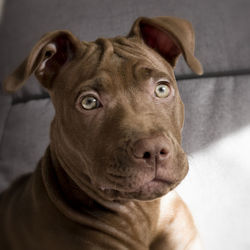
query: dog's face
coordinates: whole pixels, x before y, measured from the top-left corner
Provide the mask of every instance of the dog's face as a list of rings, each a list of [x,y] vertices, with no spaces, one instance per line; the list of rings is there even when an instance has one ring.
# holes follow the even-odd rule
[[[104,198],[111,200],[128,199],[149,200],[162,196],[175,187],[185,176],[188,170],[187,158],[181,146],[181,134],[184,118],[184,108],[177,87],[173,70],[178,55],[182,52],[190,66],[195,72],[200,73],[199,64],[188,49],[188,45],[178,37],[182,27],[190,37],[192,32],[186,21],[170,18],[147,19],[143,18],[137,20],[128,36],[109,39],[100,39],[89,43],[85,42],[81,43],[69,33],[53,34],[49,41],[43,43],[34,50],[40,50],[35,57],[40,59],[32,67],[41,83],[48,88],[56,111],[51,128],[51,147],[67,173],[80,185],[87,185]],[[167,21],[167,29],[161,22]],[[194,41],[185,35],[186,40]],[[171,27],[179,32],[172,31]]]
[[[184,117],[183,105],[180,98],[173,72],[172,67],[153,51],[146,46],[139,46],[125,39],[126,45],[121,45],[118,40],[103,40],[99,44],[93,43],[85,44],[87,51],[92,50],[91,55],[84,57],[57,78],[52,96],[56,111],[56,115],[52,128],[52,140],[59,151],[58,153],[78,175],[82,173],[87,174],[91,183],[98,189],[110,198],[123,198],[152,199],[162,195],[177,185],[186,175],[188,168],[186,157],[180,145],[181,141],[181,130]]]

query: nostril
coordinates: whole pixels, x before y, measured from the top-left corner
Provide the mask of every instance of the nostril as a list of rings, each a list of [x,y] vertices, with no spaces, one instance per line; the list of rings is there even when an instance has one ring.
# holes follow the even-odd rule
[[[151,157],[151,156],[150,152],[145,152],[143,155],[143,159],[150,159]]]
[[[167,151],[164,149],[163,149],[160,151],[160,155],[167,155]]]

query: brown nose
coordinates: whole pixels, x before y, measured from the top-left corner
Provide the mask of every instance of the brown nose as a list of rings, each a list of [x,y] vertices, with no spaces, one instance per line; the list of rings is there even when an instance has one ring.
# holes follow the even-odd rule
[[[169,143],[167,141],[165,137],[161,136],[158,137],[142,139],[141,139],[135,142],[133,146],[133,156],[138,159],[142,159],[144,160],[151,165],[155,163],[156,160],[158,164],[165,160],[168,157],[170,149]]]

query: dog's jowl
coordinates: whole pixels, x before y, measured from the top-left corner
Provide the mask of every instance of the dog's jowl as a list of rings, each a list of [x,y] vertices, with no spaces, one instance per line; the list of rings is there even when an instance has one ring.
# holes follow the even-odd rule
[[[46,34],[37,42],[25,60],[4,82],[4,86],[7,91],[12,92],[20,88],[33,72],[39,81],[48,91],[55,108],[55,116],[51,125],[50,144],[33,173],[20,177],[0,196],[0,248],[6,250],[84,250],[113,249],[146,250],[181,249],[198,250],[202,249],[199,236],[188,208],[173,189],[179,184],[186,175],[188,170],[187,158],[181,146],[181,132],[184,120],[184,107],[179,94],[173,70],[178,57],[182,54],[190,69],[197,74],[202,74],[202,66],[194,56],[194,33],[190,23],[182,19],[170,17],[138,18],[126,37],[100,38],[93,42],[82,42],[68,31],[57,31]]]

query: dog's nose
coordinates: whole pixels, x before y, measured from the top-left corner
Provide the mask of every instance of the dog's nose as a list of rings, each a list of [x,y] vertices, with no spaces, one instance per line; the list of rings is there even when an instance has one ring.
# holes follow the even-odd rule
[[[146,161],[147,163],[151,165],[155,163],[156,160],[158,164],[165,160],[169,155],[170,151],[170,147],[168,142],[165,137],[161,136],[158,136],[158,137],[142,139],[139,140],[134,143],[132,151],[133,151],[133,156],[138,159],[142,159]]]

